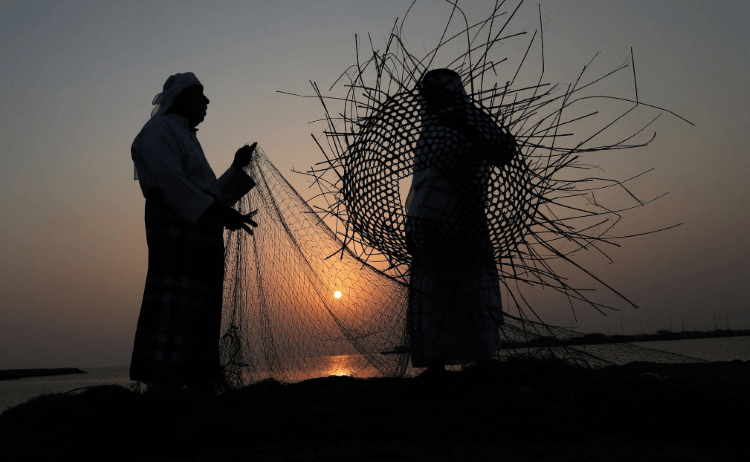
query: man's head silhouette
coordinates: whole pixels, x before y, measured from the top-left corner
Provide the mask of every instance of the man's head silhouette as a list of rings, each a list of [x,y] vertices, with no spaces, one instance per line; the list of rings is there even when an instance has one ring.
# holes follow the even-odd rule
[[[181,94],[176,97],[173,104],[167,111],[184,117],[188,119],[188,124],[191,129],[194,128],[204,120],[207,113],[207,106],[210,100],[203,94],[203,85],[196,85],[184,89]]]

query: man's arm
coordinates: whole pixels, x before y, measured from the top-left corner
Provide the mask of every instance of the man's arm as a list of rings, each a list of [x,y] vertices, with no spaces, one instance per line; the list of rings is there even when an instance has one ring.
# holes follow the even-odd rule
[[[444,115],[439,118],[440,123],[445,126],[459,132],[469,141],[474,145],[474,152],[480,155],[497,167],[501,168],[510,162],[516,154],[518,147],[515,138],[504,129],[498,126],[493,122],[487,124],[484,128],[490,131],[497,131],[499,140],[495,141],[491,141],[488,137],[490,133],[485,134],[483,130],[469,123],[462,117],[448,115]]]
[[[253,235],[253,231],[247,225],[254,227],[259,226],[251,217],[252,214],[244,215],[230,207],[224,205],[217,201],[214,201],[204,214],[202,218],[209,218],[217,221],[230,230],[235,231],[241,228],[243,229],[251,235]]]
[[[230,168],[218,179],[222,194],[221,200],[222,204],[229,206],[233,206],[237,201],[251,190],[257,184],[243,171],[252,161],[253,156],[257,143],[254,143],[250,146],[243,146],[236,152],[234,160]]]

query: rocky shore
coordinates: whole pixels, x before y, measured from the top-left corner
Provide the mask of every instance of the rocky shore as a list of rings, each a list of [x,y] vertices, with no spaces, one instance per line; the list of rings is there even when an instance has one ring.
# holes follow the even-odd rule
[[[556,360],[516,359],[505,362],[472,367],[438,376],[366,379],[327,377],[287,385],[269,379],[217,398],[185,393],[178,396],[153,396],[115,385],[99,386],[76,392],[40,396],[0,414],[0,459],[4,461],[40,459],[112,460],[333,461],[420,460],[657,461],[750,460],[747,417],[750,410],[750,363],[741,361],[687,364],[637,363],[593,370],[577,368]]]

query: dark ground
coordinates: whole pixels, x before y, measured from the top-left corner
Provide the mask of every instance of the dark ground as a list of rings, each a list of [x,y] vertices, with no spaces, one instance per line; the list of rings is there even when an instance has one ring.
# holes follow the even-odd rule
[[[636,363],[597,370],[579,369],[557,361],[525,359],[466,369],[439,377],[408,379],[357,379],[333,376],[288,385],[266,380],[229,395],[212,398],[189,395],[170,398],[144,395],[116,385],[93,387],[80,392],[40,396],[0,414],[0,460],[74,460],[331,461],[421,460],[584,461],[665,461],[750,460],[749,424],[750,408],[750,363],[741,361],[689,364]]]

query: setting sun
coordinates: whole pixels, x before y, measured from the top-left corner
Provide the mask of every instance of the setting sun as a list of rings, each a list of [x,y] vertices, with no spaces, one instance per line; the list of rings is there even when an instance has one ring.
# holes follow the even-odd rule
[[[336,291],[334,294],[334,296],[336,299],[340,299],[342,297],[342,293],[340,291]]]

